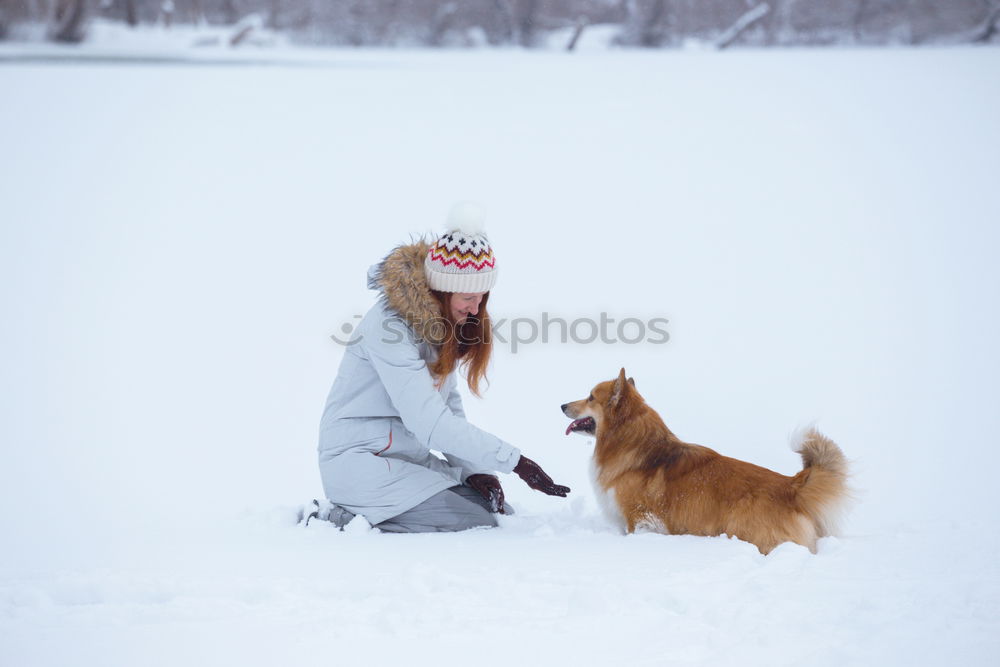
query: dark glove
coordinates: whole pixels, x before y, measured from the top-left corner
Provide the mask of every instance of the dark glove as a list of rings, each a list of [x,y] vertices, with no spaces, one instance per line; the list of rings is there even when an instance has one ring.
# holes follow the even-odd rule
[[[513,471],[531,488],[549,495],[564,497],[572,490],[568,487],[555,484],[553,480],[544,472],[538,464],[522,455],[519,460]]]
[[[504,494],[500,483],[497,477],[489,474],[474,474],[468,476],[465,483],[476,491],[489,503],[491,512],[505,514],[504,498]]]

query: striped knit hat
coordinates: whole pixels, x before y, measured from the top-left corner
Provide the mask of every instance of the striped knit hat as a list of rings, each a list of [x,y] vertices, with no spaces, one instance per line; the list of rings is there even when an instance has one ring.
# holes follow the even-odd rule
[[[481,207],[471,202],[460,202],[452,208],[446,226],[448,230],[430,247],[425,262],[425,273],[431,289],[445,292],[472,293],[489,292],[495,283],[497,274],[495,256],[483,229],[484,212]]]

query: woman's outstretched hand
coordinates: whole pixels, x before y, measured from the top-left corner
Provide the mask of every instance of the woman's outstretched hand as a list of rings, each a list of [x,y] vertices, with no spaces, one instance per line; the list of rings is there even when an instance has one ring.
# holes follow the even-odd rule
[[[549,495],[564,497],[572,490],[568,487],[555,484],[551,477],[545,473],[539,465],[533,461],[522,455],[519,460],[513,471],[531,488]]]
[[[466,484],[479,493],[490,505],[491,512],[505,514],[504,494],[498,478],[496,476],[487,474],[473,474],[466,477]]]

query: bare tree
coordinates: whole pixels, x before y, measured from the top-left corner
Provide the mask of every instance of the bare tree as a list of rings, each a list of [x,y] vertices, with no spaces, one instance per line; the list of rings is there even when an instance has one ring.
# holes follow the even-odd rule
[[[432,20],[430,33],[427,39],[427,43],[432,46],[443,46],[445,35],[450,28],[458,8],[454,2],[447,2],[438,7]]]
[[[84,25],[86,14],[86,0],[57,0],[54,5],[49,24],[49,33],[51,40],[68,43],[78,43],[84,39]]]
[[[508,44],[514,42],[515,30],[515,24],[514,11],[509,0],[494,0],[493,4],[496,14],[499,18],[500,32],[500,39],[501,43]]]
[[[236,24],[234,33],[229,39],[229,46],[234,47],[238,46],[249,38],[252,33],[259,30],[263,24],[262,18],[256,14],[250,14],[242,19]]]
[[[172,27],[176,8],[173,0],[163,0],[161,7],[161,13],[160,18],[164,27],[169,30]]]
[[[231,24],[235,24],[239,21],[241,12],[240,4],[239,0],[223,0],[222,4],[226,23]]]
[[[375,29],[374,40],[379,44],[388,44],[393,42],[397,28],[397,17],[401,4],[401,0],[386,0],[383,5],[379,13],[379,22]]]
[[[722,50],[728,47],[745,31],[750,27],[765,17],[770,11],[770,6],[766,3],[762,3],[746,12],[731,26],[718,37],[715,44],[717,49]]]
[[[536,41],[536,20],[539,4],[538,0],[522,0],[519,9],[519,15],[516,22],[518,29],[518,43],[524,47],[531,47],[535,45]]]
[[[653,48],[658,47],[662,45],[666,36],[665,24],[667,16],[667,4],[666,0],[654,0],[653,4],[644,23],[640,38],[640,43],[642,47]]]
[[[203,2],[203,0],[190,0],[190,9],[193,16],[193,22],[197,25],[203,25],[207,22]]]
[[[574,51],[577,44],[585,29],[589,25],[589,21],[588,17],[581,15],[576,22],[573,33],[569,42],[567,45],[566,50],[571,52]]]
[[[855,11],[852,23],[852,28],[853,36],[855,41],[861,41],[862,37],[862,31],[864,22],[868,8],[869,0],[858,0],[856,11]]]
[[[282,26],[280,17],[282,13],[282,4],[281,0],[269,0],[269,10],[267,16],[267,27],[273,30],[279,30]]]
[[[625,13],[625,17],[623,30],[616,41],[621,44],[629,46],[640,46],[649,48],[662,46],[666,42],[668,13],[666,0],[652,0],[648,2],[641,2],[637,0],[625,0],[622,5]]]
[[[367,43],[366,26],[367,23],[365,13],[364,0],[351,0],[348,12],[350,19],[348,23],[348,42],[353,46],[361,46]]]
[[[973,35],[971,41],[974,43],[986,43],[992,40],[997,33],[997,27],[1000,22],[1000,0],[987,0],[987,15],[977,31]]]
[[[138,17],[135,0],[123,0],[125,13],[125,20],[128,25],[133,28],[137,26],[139,22]]]

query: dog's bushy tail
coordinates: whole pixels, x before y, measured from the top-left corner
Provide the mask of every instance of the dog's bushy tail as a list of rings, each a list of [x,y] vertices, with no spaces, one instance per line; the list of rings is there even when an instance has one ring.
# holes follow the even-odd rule
[[[792,448],[802,456],[804,469],[796,476],[797,486],[797,500],[800,508],[812,521],[819,537],[836,534],[851,498],[851,493],[847,483],[849,474],[848,461],[837,444],[811,426],[793,436]]]

